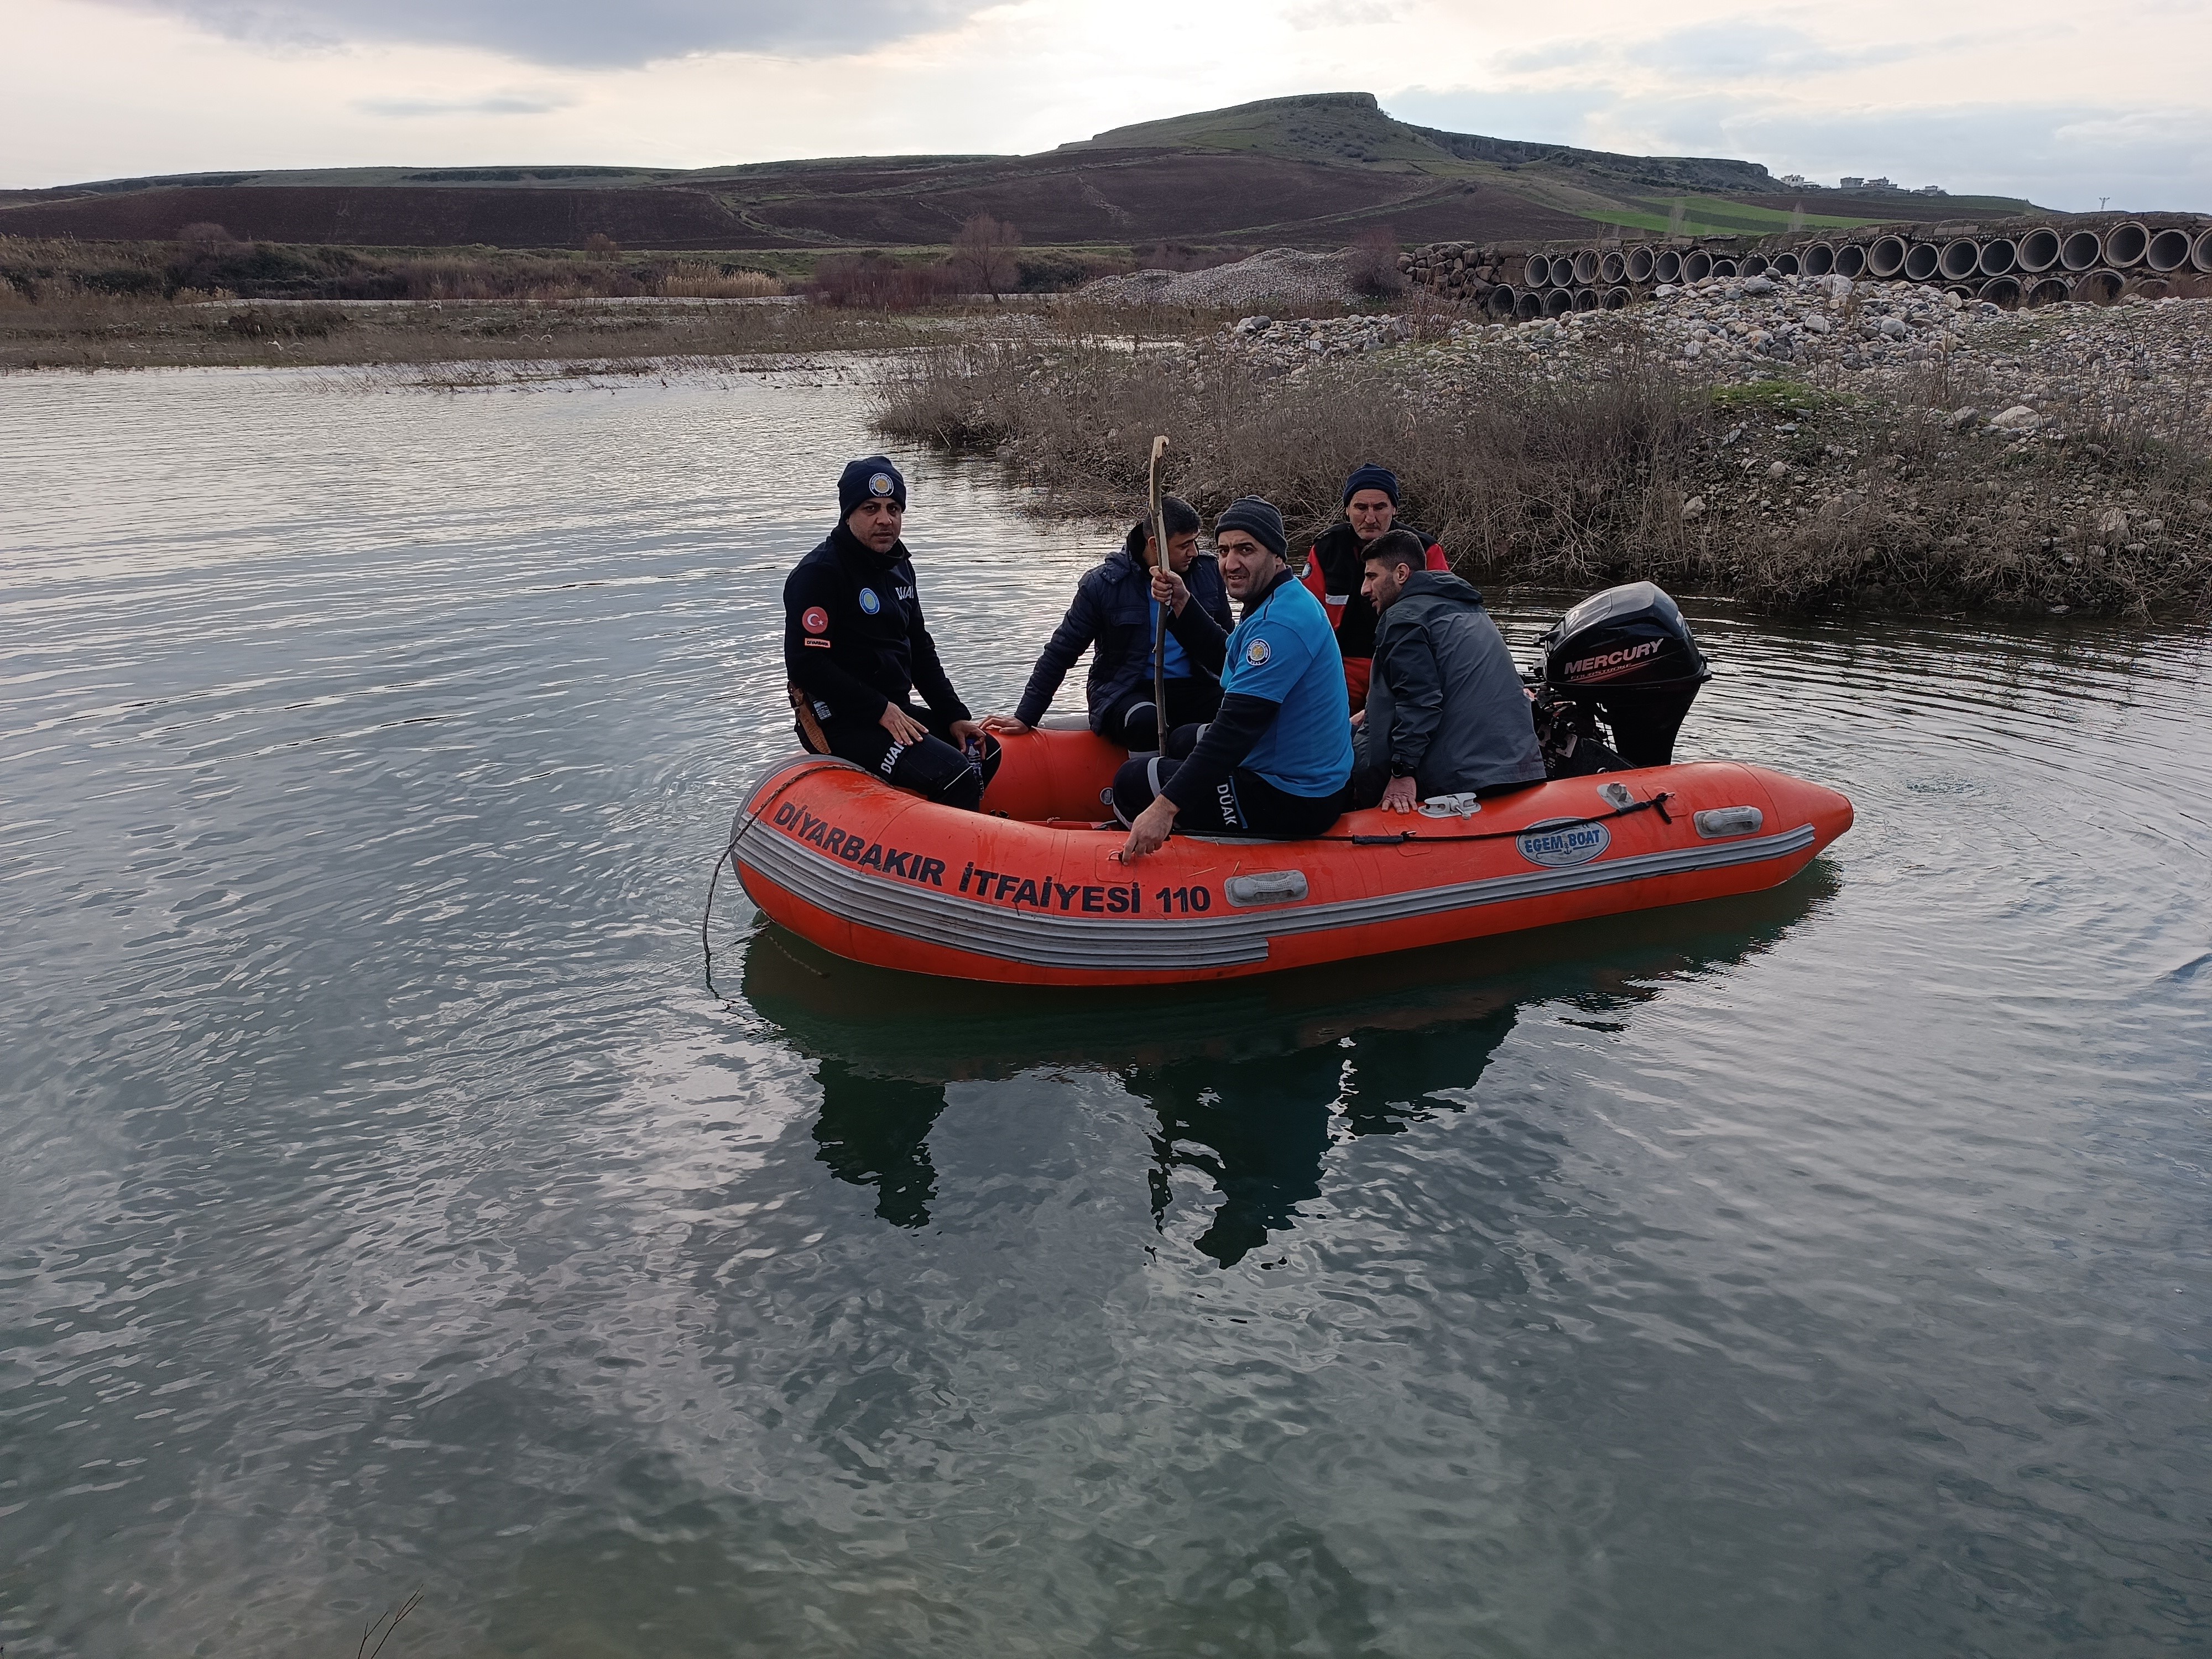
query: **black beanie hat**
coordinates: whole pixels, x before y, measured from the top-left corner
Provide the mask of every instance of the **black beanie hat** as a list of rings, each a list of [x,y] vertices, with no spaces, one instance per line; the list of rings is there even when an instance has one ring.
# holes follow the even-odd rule
[[[1387,495],[1395,507],[1398,504],[1400,489],[1398,478],[1393,471],[1374,463],[1364,463],[1349,475],[1344,486],[1340,504],[1348,506],[1353,495],[1364,489],[1379,489]]]
[[[1245,496],[1234,501],[1218,516],[1214,530],[1217,538],[1224,530],[1243,530],[1281,559],[1287,559],[1288,543],[1282,516],[1273,506],[1259,496]]]
[[[1170,540],[1202,528],[1201,520],[1196,510],[1185,500],[1171,494],[1162,496],[1162,513]],[[1141,556],[1151,532],[1149,519],[1139,519],[1132,526],[1125,540],[1124,550],[1133,556]]]
[[[841,475],[838,486],[841,520],[847,518],[865,501],[872,499],[890,499],[903,508],[907,503],[906,484],[902,474],[888,457],[879,454],[849,461]]]

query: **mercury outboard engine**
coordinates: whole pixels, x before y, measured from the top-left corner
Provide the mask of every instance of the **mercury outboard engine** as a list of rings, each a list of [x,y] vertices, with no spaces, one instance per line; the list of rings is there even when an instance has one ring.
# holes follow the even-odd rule
[[[1670,763],[1675,737],[1710,669],[1673,599],[1652,582],[1638,581],[1606,590],[1580,602],[1537,641],[1543,653],[1535,692],[1540,736],[1549,725],[1546,761],[1555,776],[1613,769],[1614,759],[1632,769]],[[1594,714],[1601,714],[1613,736],[1609,750],[1597,738]]]

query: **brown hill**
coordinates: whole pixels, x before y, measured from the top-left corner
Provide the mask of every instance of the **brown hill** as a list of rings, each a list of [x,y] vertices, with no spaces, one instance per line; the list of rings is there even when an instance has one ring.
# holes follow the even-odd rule
[[[599,234],[632,249],[829,249],[945,245],[969,216],[982,212],[1017,224],[1032,245],[1134,244],[1168,241],[1340,246],[1368,226],[1386,225],[1401,240],[1576,240],[1606,224],[1653,232],[1678,219],[1692,230],[1776,229],[1809,193],[1783,196],[1764,167],[1724,159],[1632,157],[1437,131],[1393,120],[1368,94],[1329,94],[1270,100],[1127,128],[1037,155],[845,158],[672,173],[583,167],[349,169],[116,180],[0,203],[0,234],[105,240],[170,239],[187,224],[211,222],[246,240],[385,246],[574,247]],[[1931,214],[1956,214],[1956,201],[1886,195],[1878,205],[1814,191],[1816,223],[1857,223],[1931,202]]]

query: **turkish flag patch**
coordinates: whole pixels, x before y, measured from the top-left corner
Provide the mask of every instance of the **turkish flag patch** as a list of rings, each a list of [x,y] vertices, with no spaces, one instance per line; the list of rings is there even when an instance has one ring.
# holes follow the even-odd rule
[[[819,635],[826,633],[829,624],[829,618],[824,609],[817,605],[810,607],[804,612],[801,619],[804,629],[810,634]]]

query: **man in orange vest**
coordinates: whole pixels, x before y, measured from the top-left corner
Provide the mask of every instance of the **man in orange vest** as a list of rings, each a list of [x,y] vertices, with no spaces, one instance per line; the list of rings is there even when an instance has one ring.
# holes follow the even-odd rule
[[[1399,480],[1395,473],[1378,465],[1366,462],[1350,473],[1341,495],[1346,520],[1328,530],[1311,546],[1303,578],[1304,585],[1324,605],[1342,656],[1350,702],[1354,713],[1364,708],[1371,669],[1378,613],[1362,592],[1366,548],[1395,528],[1419,535],[1425,550],[1425,568],[1447,573],[1451,567],[1443,550],[1429,537],[1397,520]]]

